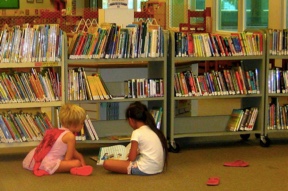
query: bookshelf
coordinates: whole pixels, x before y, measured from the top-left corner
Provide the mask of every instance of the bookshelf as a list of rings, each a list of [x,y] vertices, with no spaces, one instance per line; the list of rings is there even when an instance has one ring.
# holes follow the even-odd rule
[[[262,146],[267,147],[270,145],[271,141],[268,134],[282,134],[287,133],[287,110],[286,110],[288,91],[287,93],[286,77],[285,79],[288,64],[287,43],[287,29],[268,29],[265,31],[267,34],[267,54],[266,63],[267,67],[266,74],[267,79],[265,84],[266,88],[265,97],[265,117],[264,130]]]
[[[127,122],[125,118],[125,110],[129,104],[136,101],[140,101],[146,104],[149,110],[155,107],[161,107],[163,110],[161,125],[161,129],[166,137],[167,126],[166,128],[167,94],[167,48],[169,33],[164,30],[164,53],[163,57],[149,57],[106,59],[102,58],[80,59],[70,59],[67,57],[65,64],[65,79],[68,79],[69,69],[77,68],[79,67],[84,68],[86,75],[92,75],[96,73],[100,74],[113,99],[88,100],[90,99],[82,100],[69,99],[69,91],[68,84],[65,82],[65,89],[67,89],[65,96],[66,98],[66,102],[82,105],[89,108],[94,111],[96,116],[95,119],[91,119],[94,127],[99,137],[99,140],[91,140],[79,141],[82,143],[116,143],[127,142],[127,140],[115,140],[108,138],[110,137],[131,135],[132,129]],[[125,93],[124,86],[125,81],[134,78],[156,79],[160,78],[163,79],[164,85],[164,92],[163,96],[155,97],[148,97],[124,98]],[[112,119],[107,119],[105,115],[108,105],[112,105],[114,102],[119,108],[117,112],[119,114],[118,118]]]
[[[265,57],[265,46],[263,46],[263,55],[243,56],[229,56],[207,57],[203,56],[195,57],[176,57],[175,48],[176,47],[175,40],[176,42],[175,32],[170,31],[170,42],[171,46],[168,61],[168,84],[171,84],[168,89],[167,103],[168,109],[168,114],[167,118],[169,143],[171,152],[179,152],[180,147],[176,140],[178,138],[217,136],[227,136],[238,135],[245,140],[249,138],[251,133],[255,133],[255,135],[263,134],[264,131],[263,126],[264,119],[265,83],[266,76]],[[209,65],[209,67],[205,67],[206,72],[209,72],[215,69],[220,62],[230,65],[235,63],[241,66],[245,70],[254,70],[257,68],[259,72],[259,93],[249,94],[222,95],[200,96],[176,96],[174,88],[175,85],[174,74],[179,71],[192,70],[196,75],[200,75],[203,65]],[[253,131],[240,131],[232,132],[226,130],[226,126],[233,108],[245,108],[247,107],[257,107],[259,111]],[[265,35],[263,32],[263,45],[265,41]]]
[[[14,49],[13,50],[9,57],[3,57],[0,64],[1,78],[1,87],[6,87],[3,82],[4,76],[8,76],[9,81],[14,83],[9,87],[14,87],[15,94],[10,91],[9,96],[2,96],[6,93],[1,89],[1,115],[3,116],[10,112],[14,113],[25,113],[33,115],[35,118],[35,114],[39,112],[45,112],[51,121],[53,126],[57,127],[57,111],[60,106],[65,103],[64,92],[64,87],[60,84],[64,82],[64,53],[59,48],[59,54],[55,53],[56,57],[49,55],[46,57],[31,58],[26,59],[24,54],[18,57],[17,55],[13,53]],[[40,140],[36,134],[37,140],[31,133],[30,135],[35,138],[25,138],[20,141],[15,140],[14,138],[12,142],[0,142],[0,148],[8,148],[19,147],[36,146]],[[51,97],[47,96],[46,92],[39,93],[39,85],[44,89],[44,84],[52,83],[52,79],[55,79],[55,87],[57,86],[59,92],[50,92]],[[59,40],[58,48],[63,47],[66,40],[64,33],[61,35],[52,32],[52,30],[59,30],[58,25],[49,25],[51,34],[53,36]],[[45,79],[47,83],[38,84],[37,90],[31,84],[29,89],[23,81],[27,80],[28,84],[32,83],[31,79],[33,75],[33,70],[35,73],[34,79],[40,80],[40,74],[44,80]],[[17,79],[17,75],[22,81],[24,90],[20,88],[19,81],[14,81],[11,79]],[[58,75],[58,79],[49,76],[44,77],[47,73],[48,76],[48,71],[52,71],[53,75]],[[22,30],[15,25],[14,32]],[[23,25],[23,30],[28,30],[29,26],[27,24],[26,29]],[[22,125],[26,127],[25,123],[22,119]],[[40,46],[45,46],[44,43],[39,43]],[[22,74],[29,76],[26,79]],[[31,94],[27,93],[30,88]],[[19,61],[14,59],[19,57]],[[34,124],[36,124],[35,122],[29,121]],[[48,39],[47,42],[51,43]],[[34,31],[37,31],[36,27]],[[30,123],[29,127],[32,127]],[[16,134],[14,130],[13,134]],[[34,41],[28,42],[30,43]],[[21,56],[22,60],[20,60]]]

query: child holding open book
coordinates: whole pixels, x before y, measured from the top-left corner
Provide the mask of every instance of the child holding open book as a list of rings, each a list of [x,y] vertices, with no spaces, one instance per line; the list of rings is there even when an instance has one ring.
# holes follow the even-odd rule
[[[126,174],[143,175],[149,175],[161,173],[167,164],[167,158],[168,152],[166,139],[163,133],[158,129],[156,125],[153,117],[145,105],[140,102],[135,102],[130,104],[126,111],[126,118],[133,129],[130,142],[131,146],[130,151],[128,155],[128,160],[117,160],[111,159],[105,160],[103,165],[105,169],[114,172]]]
[[[84,109],[76,105],[70,104],[66,104],[61,107],[59,114],[59,118],[62,126],[61,128],[55,128],[46,130],[45,134],[43,139],[38,146],[29,152],[23,161],[23,168],[30,170],[37,176],[50,175],[56,173],[65,172],[69,172],[74,175],[87,176],[91,174],[93,170],[92,166],[85,165],[84,157],[75,148],[76,141],[74,133],[80,132],[83,127],[86,117],[86,113]]]

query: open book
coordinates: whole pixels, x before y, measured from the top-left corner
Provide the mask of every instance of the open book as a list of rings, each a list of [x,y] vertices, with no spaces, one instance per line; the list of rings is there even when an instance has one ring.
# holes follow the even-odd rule
[[[129,153],[131,145],[129,143],[127,146],[121,145],[115,145],[111,146],[103,147],[100,148],[98,156],[96,162],[97,160],[97,165],[103,165],[104,161],[109,159],[120,160],[127,160],[127,156]],[[91,157],[91,159],[95,160],[95,157]]]

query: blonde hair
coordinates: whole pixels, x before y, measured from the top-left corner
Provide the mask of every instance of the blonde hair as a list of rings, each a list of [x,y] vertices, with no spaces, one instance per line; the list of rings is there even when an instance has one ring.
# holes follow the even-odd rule
[[[67,127],[71,126],[72,125],[79,125],[83,123],[86,117],[86,113],[84,109],[81,107],[77,105],[71,104],[66,104],[62,106],[59,113],[59,118],[62,126]]]

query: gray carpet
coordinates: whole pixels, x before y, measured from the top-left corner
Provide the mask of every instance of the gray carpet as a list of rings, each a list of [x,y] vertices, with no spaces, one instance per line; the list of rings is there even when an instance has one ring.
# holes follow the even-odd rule
[[[26,152],[31,148],[26,148],[13,152],[13,150],[2,150],[0,157],[0,167],[1,171],[0,180],[0,187],[1,191],[35,191],[67,190],[84,191],[96,190],[119,191],[128,191],[132,190],[143,191],[165,190],[166,191],[187,190],[200,191],[204,190],[227,191],[237,191],[272,190],[288,190],[288,184],[287,180],[288,172],[287,164],[288,158],[288,152],[287,139],[283,138],[274,140],[269,148],[264,148],[259,145],[259,140],[252,138],[245,142],[239,139],[220,141],[217,139],[211,138],[209,142],[204,142],[180,140],[179,143],[182,149],[180,153],[169,153],[169,163],[168,170],[164,173],[157,175],[145,177],[115,174],[104,170],[102,166],[97,166],[89,157],[93,155],[97,155],[99,149],[97,145],[90,145],[89,148],[82,147],[78,149],[85,155],[87,163],[94,166],[94,170],[92,175],[88,177],[73,176],[67,173],[57,174],[51,176],[39,177],[34,176],[31,172],[23,169],[21,164]],[[222,163],[239,159],[244,160],[251,165],[248,167],[224,167]],[[220,177],[220,184],[217,186],[207,186],[206,183],[209,177]]]

